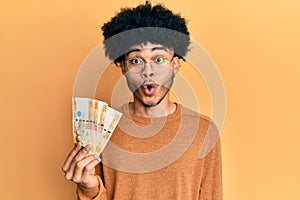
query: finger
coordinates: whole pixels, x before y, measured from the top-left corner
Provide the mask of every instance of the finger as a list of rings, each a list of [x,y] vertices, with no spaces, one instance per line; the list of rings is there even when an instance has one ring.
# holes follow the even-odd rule
[[[80,161],[76,163],[73,174],[72,180],[77,183],[81,182],[81,177],[84,170],[88,164],[92,162],[96,159],[94,155],[90,155],[86,157]]]
[[[70,165],[73,159],[77,154],[80,150],[82,146],[82,144],[80,141],[79,143],[75,144],[74,148],[72,150],[68,155],[62,167],[63,172],[65,172],[66,173],[69,168]]]
[[[95,180],[96,175],[95,170],[96,170],[96,166],[98,166],[100,162],[100,159],[98,158],[89,163],[85,168],[82,175],[81,180],[82,184],[85,185],[86,188],[92,188],[96,187],[99,183],[99,181],[97,177]]]
[[[94,155],[94,160],[93,160],[85,166],[83,173],[83,175],[88,174],[92,174],[93,176],[95,172],[95,168],[97,165],[98,164],[102,161],[101,160],[98,155]]]
[[[65,176],[67,180],[71,180],[73,176],[74,169],[77,163],[78,162],[82,160],[82,159],[86,157],[87,153],[88,154],[91,147],[92,146],[88,145],[85,147],[81,148],[81,149],[73,159],[69,167],[69,168],[66,173]]]

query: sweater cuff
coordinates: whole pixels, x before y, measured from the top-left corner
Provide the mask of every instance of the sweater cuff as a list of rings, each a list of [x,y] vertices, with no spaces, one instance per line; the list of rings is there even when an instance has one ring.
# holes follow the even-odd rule
[[[102,183],[101,179],[97,174],[96,176],[98,180],[98,184],[99,183],[97,187],[88,189],[81,187],[78,185],[77,188],[77,194],[80,200],[85,200],[94,199],[98,196],[99,196],[100,193],[105,193],[105,189]]]

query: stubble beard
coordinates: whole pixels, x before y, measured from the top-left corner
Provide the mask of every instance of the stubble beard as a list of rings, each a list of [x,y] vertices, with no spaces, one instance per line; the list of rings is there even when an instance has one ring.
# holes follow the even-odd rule
[[[140,98],[136,93],[137,92],[133,92],[134,98],[138,100],[141,104],[143,106],[148,108],[153,107],[154,107],[160,104],[165,97],[166,97],[170,90],[173,84],[173,77],[171,78],[163,84],[161,86],[160,91],[154,91],[157,92],[162,92],[163,94],[161,98],[157,101],[153,100],[151,100],[147,102],[142,99],[143,97]],[[158,88],[159,87],[155,88],[158,89]],[[144,93],[142,92],[141,92],[142,94]]]
[[[170,89],[166,88],[163,89],[165,90],[164,93],[161,98],[157,101],[153,100],[155,101],[151,100],[147,101],[148,100],[143,100],[141,96],[141,99],[138,95],[137,96],[135,92],[134,94],[134,98],[139,101],[142,106],[149,108],[154,107],[158,105],[159,105],[169,92]]]
[[[137,101],[143,106],[149,108],[159,105],[169,92],[173,84],[174,80],[174,72],[171,77],[163,83],[162,84],[158,84],[161,86],[160,91],[164,93],[161,98],[157,101],[153,100],[151,100],[147,102],[143,100],[144,93],[142,90],[142,86],[136,87],[134,83],[133,85],[133,82],[129,81],[128,77],[126,77],[127,81],[127,84],[129,88],[133,94],[134,98],[134,101],[138,100]],[[155,93],[159,92],[159,91],[155,91]],[[156,89],[157,89],[160,87],[158,86]],[[141,95],[137,94],[140,93]]]

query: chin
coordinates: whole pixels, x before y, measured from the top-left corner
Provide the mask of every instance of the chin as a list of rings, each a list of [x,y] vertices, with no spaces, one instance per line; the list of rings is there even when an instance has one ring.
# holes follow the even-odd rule
[[[159,105],[162,100],[163,99],[158,99],[158,100],[153,97],[153,99],[147,99],[149,100],[145,99],[142,101],[141,101],[144,106],[149,107],[153,107]]]
[[[148,107],[152,107],[156,106],[161,103],[161,102],[165,97],[167,93],[168,92],[162,93],[158,93],[160,94],[154,93],[153,95],[149,96],[145,95],[142,91],[140,91],[136,93],[135,94],[136,101],[137,99],[143,106]]]
[[[149,100],[142,100],[141,102],[144,106],[149,107],[155,106],[157,103],[155,101]]]

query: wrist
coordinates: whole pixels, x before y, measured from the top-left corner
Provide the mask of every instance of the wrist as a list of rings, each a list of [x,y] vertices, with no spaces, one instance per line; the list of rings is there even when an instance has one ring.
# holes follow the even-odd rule
[[[77,193],[85,196],[91,198],[93,198],[98,195],[98,194],[100,190],[100,177],[97,175],[95,175],[95,177],[97,180],[97,185],[93,187],[88,187],[81,184],[77,184]]]

